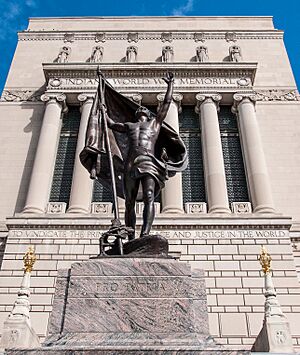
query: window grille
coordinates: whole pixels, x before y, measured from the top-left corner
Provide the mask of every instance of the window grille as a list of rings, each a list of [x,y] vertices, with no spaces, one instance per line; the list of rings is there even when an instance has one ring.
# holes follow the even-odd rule
[[[225,171],[229,202],[244,202],[249,201],[249,199],[243,159],[238,131],[236,116],[231,111],[230,106],[221,106],[219,114],[219,123],[220,129]]]
[[[79,107],[75,106],[70,106],[68,112],[63,116],[62,127],[58,147],[53,178],[52,186],[50,196],[50,202],[64,202],[68,204],[70,195],[72,180],[73,171],[78,133],[81,115],[80,114]]]
[[[194,110],[194,106],[182,106],[182,112],[179,117],[180,135],[186,146],[188,154],[188,167],[182,174],[183,196],[183,202],[206,202],[203,164],[199,121],[199,117]]]
[[[92,201],[95,202],[111,202],[113,201],[112,194],[111,190],[103,186],[99,181],[95,180],[94,183],[93,194]]]

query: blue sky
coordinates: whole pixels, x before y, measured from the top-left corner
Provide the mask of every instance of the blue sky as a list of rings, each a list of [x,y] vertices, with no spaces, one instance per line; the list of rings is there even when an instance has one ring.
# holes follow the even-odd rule
[[[241,0],[174,0],[170,1],[164,0],[139,1],[133,0],[118,1],[88,0],[81,1],[75,0],[0,0],[0,46],[1,50],[0,61],[0,94],[3,88],[16,45],[17,39],[16,31],[25,29],[27,26],[28,17],[75,16],[159,16],[178,15],[187,16],[191,15],[196,16],[224,16],[269,15],[274,16],[275,28],[285,30],[285,42],[296,79],[298,87],[300,86],[300,68],[299,64],[300,56],[300,0],[290,0],[285,2],[281,0],[253,0],[249,1]]]

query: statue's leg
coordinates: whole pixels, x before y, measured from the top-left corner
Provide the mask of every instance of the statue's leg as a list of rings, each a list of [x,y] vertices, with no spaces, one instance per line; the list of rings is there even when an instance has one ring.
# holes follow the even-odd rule
[[[154,204],[155,194],[155,180],[152,176],[148,175],[149,176],[144,176],[141,181],[142,182],[143,192],[144,209],[143,212],[143,224],[141,232],[141,236],[149,235],[153,222],[155,214]]]
[[[125,175],[124,178],[124,183],[125,205],[125,225],[134,229],[135,231],[136,221],[135,204],[137,196],[139,185],[139,180],[135,179],[133,179],[130,177]],[[131,240],[135,238],[135,234],[134,232],[130,235],[129,236],[129,240]]]

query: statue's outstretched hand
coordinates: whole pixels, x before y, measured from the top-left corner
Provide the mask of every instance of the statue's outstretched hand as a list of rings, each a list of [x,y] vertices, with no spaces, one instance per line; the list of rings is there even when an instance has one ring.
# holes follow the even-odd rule
[[[166,77],[161,78],[168,84],[170,83],[174,83],[174,74],[171,72],[167,72],[167,73]]]

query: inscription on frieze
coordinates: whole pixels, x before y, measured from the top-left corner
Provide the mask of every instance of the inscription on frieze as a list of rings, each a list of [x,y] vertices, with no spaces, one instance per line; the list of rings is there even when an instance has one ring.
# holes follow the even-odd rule
[[[217,230],[193,229],[189,230],[181,229],[176,230],[168,229],[164,229],[162,230],[154,227],[153,232],[161,235],[168,239],[231,239],[254,238],[284,238],[289,236],[288,230],[274,229],[257,229],[221,230],[223,229]],[[84,238],[91,239],[99,239],[99,238],[105,230],[73,230],[31,229],[21,229],[19,230],[10,230],[10,236],[17,238],[61,238],[80,239]]]
[[[184,78],[175,78],[175,87],[186,87],[197,86],[198,88],[210,86],[213,87],[251,87],[251,79],[243,77],[186,77]],[[158,77],[125,77],[123,78],[108,78],[109,83],[116,87],[126,87],[130,86],[137,87],[150,87],[157,88],[157,86],[165,87],[164,81]],[[92,78],[51,78],[49,81],[49,89],[54,88],[79,88],[83,87],[90,88],[88,87],[95,88],[98,84],[98,79]]]

